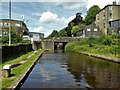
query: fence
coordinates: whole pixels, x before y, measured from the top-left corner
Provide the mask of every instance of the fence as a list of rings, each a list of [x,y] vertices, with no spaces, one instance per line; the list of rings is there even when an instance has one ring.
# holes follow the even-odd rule
[[[2,62],[3,62],[7,60],[12,57],[16,57],[22,54],[29,52],[33,50],[32,47],[32,45],[30,44],[19,44],[21,45],[13,46],[2,46]]]

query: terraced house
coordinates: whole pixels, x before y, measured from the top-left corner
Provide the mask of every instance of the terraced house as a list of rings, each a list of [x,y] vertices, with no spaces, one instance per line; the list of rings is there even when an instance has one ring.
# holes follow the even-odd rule
[[[26,25],[23,21],[15,20],[11,20],[9,24],[9,19],[0,19],[0,28],[1,36],[7,35],[9,31],[9,26],[11,23],[11,30],[13,30],[18,34],[21,36],[24,36],[22,35],[27,34],[28,36],[29,32],[29,31]]]
[[[96,17],[96,21],[95,22],[96,26],[98,26],[100,28],[101,32],[101,34],[106,34],[104,35],[115,33],[113,32],[118,33],[119,29],[117,27],[117,30],[113,29],[113,31],[110,26],[111,26],[110,23],[113,22],[115,23],[115,21],[120,19],[120,4],[117,4],[117,2],[113,2],[113,4],[109,5],[106,6],[97,13]]]
[[[109,33],[108,34],[116,33],[120,34],[120,19],[117,19],[109,22],[110,26]]]

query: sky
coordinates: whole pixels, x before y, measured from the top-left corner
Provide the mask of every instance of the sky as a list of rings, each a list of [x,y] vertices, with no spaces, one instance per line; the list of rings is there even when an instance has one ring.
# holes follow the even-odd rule
[[[101,8],[103,8],[105,5],[112,4],[113,1],[116,1],[114,0],[80,0],[11,0],[12,2],[12,19],[17,20],[21,20],[25,19],[25,21],[24,21],[28,28],[30,32],[37,32],[44,33],[45,37],[46,37],[54,30],[58,30],[58,31],[66,27],[68,23],[69,22],[73,19],[75,18],[76,13],[78,13],[78,12],[82,13],[83,18],[85,18],[87,12],[91,6],[96,5],[97,5]],[[0,4],[0,15],[1,13],[0,19],[9,19],[9,15],[8,8],[9,6],[8,1],[10,0],[0,0],[3,2],[1,3]],[[116,0],[118,2],[120,2],[120,0]]]

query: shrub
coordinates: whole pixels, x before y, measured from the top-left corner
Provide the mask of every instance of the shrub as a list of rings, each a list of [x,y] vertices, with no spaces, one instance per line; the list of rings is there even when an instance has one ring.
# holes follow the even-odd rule
[[[74,51],[74,49],[77,45],[78,47],[78,42],[71,42],[73,43],[68,43],[65,47],[65,51]]]

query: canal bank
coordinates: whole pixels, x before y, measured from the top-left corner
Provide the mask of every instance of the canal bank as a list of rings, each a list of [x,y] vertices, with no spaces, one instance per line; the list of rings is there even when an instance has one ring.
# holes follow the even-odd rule
[[[65,51],[68,52],[76,52],[87,55],[98,58],[101,58],[105,60],[115,62],[120,63],[120,35],[116,34],[112,34],[114,35],[103,35],[99,37],[96,37],[92,36],[88,38],[80,40],[81,41],[72,42],[68,43],[65,47]]]
[[[109,61],[117,63],[120,63],[120,58],[118,58],[108,57],[103,55],[95,54],[83,52],[78,52],[78,53],[90,56],[97,58],[98,58]]]
[[[14,89],[18,88],[21,83],[26,77],[30,72],[39,58],[40,58],[43,53],[43,50],[37,50],[39,51],[34,51],[34,53],[32,53],[32,54],[28,56],[28,60],[26,57],[24,61],[27,61],[25,62],[19,66],[12,68],[11,72],[11,76],[7,78],[2,77],[2,83],[3,87],[2,85],[2,90],[7,89],[13,90]],[[3,86],[6,84],[7,84],[7,86]]]

